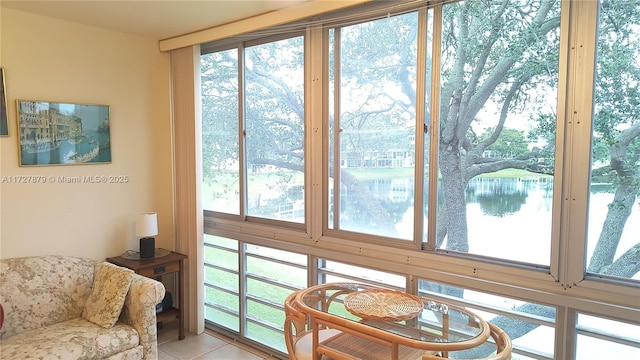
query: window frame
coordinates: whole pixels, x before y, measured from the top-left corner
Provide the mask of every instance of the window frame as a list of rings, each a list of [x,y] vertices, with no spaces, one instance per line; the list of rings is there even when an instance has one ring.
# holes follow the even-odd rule
[[[397,239],[380,239],[367,235],[331,230],[326,227],[328,220],[326,213],[328,190],[327,157],[321,154],[328,154],[327,100],[328,88],[328,67],[322,59],[327,52],[327,31],[323,23],[310,24],[305,30],[305,113],[305,192],[306,220],[304,226],[297,228],[281,222],[262,221],[249,217],[204,211],[204,233],[240,238],[249,237],[265,244],[275,243],[284,246],[294,246],[311,255],[321,255],[336,261],[345,261],[390,271],[402,266],[405,272],[413,276],[443,279],[469,288],[482,287],[499,294],[511,294],[534,301],[570,306],[573,311],[590,312],[600,316],[622,319],[638,316],[637,299],[640,293],[637,282],[590,276],[585,274],[586,221],[589,165],[581,157],[584,148],[590,146],[591,125],[581,114],[592,110],[593,64],[589,65],[590,57],[595,51],[595,24],[597,20],[598,2],[571,1],[562,1],[560,27],[561,37],[556,148],[556,168],[559,173],[554,180],[553,206],[556,210],[553,215],[550,267],[537,266],[434,250],[434,234],[430,233],[425,247],[399,246]],[[437,136],[430,152],[431,161],[437,163],[437,152],[432,149],[437,142]],[[572,326],[567,326],[558,336],[564,341]],[[428,220],[429,228],[434,228],[435,220],[431,215]],[[416,129],[416,144],[424,134]],[[430,191],[435,191],[435,181],[430,182]],[[423,196],[421,188],[417,187],[414,192]],[[435,206],[435,199],[430,199],[429,207]],[[436,14],[442,9],[437,5],[434,9]],[[577,99],[581,101],[569,103],[569,99]],[[440,68],[434,60],[433,68]],[[434,41],[434,47],[439,46],[439,41]]]

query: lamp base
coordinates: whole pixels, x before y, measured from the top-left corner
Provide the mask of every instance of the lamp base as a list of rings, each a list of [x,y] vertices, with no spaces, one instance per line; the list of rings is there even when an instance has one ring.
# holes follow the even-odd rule
[[[155,238],[151,237],[140,238],[140,258],[143,259],[153,258],[155,255]]]

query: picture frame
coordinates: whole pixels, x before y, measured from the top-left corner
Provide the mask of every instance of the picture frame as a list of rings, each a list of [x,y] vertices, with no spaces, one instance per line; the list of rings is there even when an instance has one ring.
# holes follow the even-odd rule
[[[6,95],[5,78],[5,73],[4,68],[0,68],[0,136],[9,136],[8,127],[8,116]]]
[[[111,163],[110,109],[109,105],[97,105],[57,102],[28,100],[16,100],[19,137],[19,166],[69,165],[105,163]]]

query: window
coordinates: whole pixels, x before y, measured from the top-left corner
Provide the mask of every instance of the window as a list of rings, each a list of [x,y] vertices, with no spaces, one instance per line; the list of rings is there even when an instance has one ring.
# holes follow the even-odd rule
[[[600,343],[635,355],[639,340],[618,330],[639,327],[637,300],[639,231],[640,80],[640,7],[637,0],[544,0],[448,1],[374,1],[332,14],[325,14],[202,46],[202,98],[206,309],[208,325],[265,347],[281,351],[282,300],[294,289],[331,281],[363,282],[444,299],[474,310],[510,333],[519,359],[589,359],[591,344]]]
[[[560,12],[560,2],[518,0],[514,1],[464,1],[443,7],[439,106],[438,183],[438,207],[436,233],[436,248],[548,266],[550,262],[552,206],[557,97]],[[540,129],[551,130],[543,133]]]
[[[537,359],[553,359],[555,333],[554,329],[556,312],[554,308],[540,304],[523,301],[509,297],[493,295],[485,292],[477,291],[451,286],[428,280],[419,279],[419,291],[422,296],[444,301],[467,308],[491,323],[499,327],[509,334],[513,344],[513,359],[525,359],[529,356],[533,356]],[[490,356],[496,347],[486,346],[463,352],[449,354],[454,358],[480,358]]]
[[[594,316],[590,316],[585,314],[578,314],[578,324],[577,329],[578,333],[576,345],[576,359],[580,360],[595,359],[602,359],[614,357],[622,359],[632,359],[640,357],[640,326]]]
[[[205,245],[204,249],[205,273],[204,277],[205,319],[210,321],[214,321],[219,325],[237,332],[239,329],[239,323],[240,291],[239,264],[238,260],[239,256],[238,241],[209,235],[204,235],[204,241]]]
[[[330,83],[332,91],[329,109],[331,115],[329,132],[332,136],[330,149],[334,150],[328,173],[333,193],[329,200],[329,228],[407,240],[413,239],[413,216],[415,156],[417,50],[417,30],[418,12],[414,12],[332,29],[330,58],[332,66]]]
[[[358,266],[351,265],[340,262],[324,259],[318,259],[318,275],[317,284],[324,284],[334,282],[354,282],[375,285],[402,291],[406,291],[406,276],[404,275],[391,273]]]
[[[232,49],[201,55],[202,136],[203,178],[203,205],[204,209],[238,215],[240,211],[240,164],[239,139],[239,105],[238,96],[239,88],[238,49]]]
[[[307,281],[307,256],[263,246],[259,246],[217,236],[205,235],[204,244],[205,260],[205,321],[216,326],[221,330],[273,349],[286,352],[282,328],[284,318],[283,301],[292,291],[306,287]]]
[[[289,39],[275,41],[247,47],[245,54],[245,108],[246,138],[248,215],[271,219],[277,219],[304,223],[304,179],[303,175],[304,139],[304,67],[303,36]]]
[[[589,210],[587,258],[587,273],[598,276],[640,279],[640,264],[637,260],[640,253],[640,203],[637,198],[640,193],[640,62],[640,9],[638,2],[602,0],[599,9],[595,95],[595,106],[592,120],[593,128],[591,167],[591,183],[589,195]]]
[[[275,220],[303,223],[305,215],[304,188],[304,65],[303,52],[304,38],[300,36],[253,44],[230,50],[222,50],[204,54],[201,59],[203,159],[204,197],[203,201],[205,209],[223,213]]]

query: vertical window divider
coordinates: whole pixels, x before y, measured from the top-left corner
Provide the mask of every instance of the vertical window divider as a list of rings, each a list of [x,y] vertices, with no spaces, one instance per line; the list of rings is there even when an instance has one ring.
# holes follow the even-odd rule
[[[342,129],[341,131],[340,102],[340,88],[339,79],[341,78],[340,65],[341,39],[341,31],[339,27],[336,27],[334,31],[334,77],[332,85],[334,88],[334,131],[333,138],[334,142],[333,157],[333,181],[334,185],[333,200],[333,229],[340,229],[340,193],[341,189],[340,162],[340,140]],[[326,125],[328,129],[328,120]]]
[[[576,311],[566,307],[556,307],[555,346],[554,353],[556,358],[567,359],[571,359],[575,358],[576,334],[577,315]]]
[[[316,240],[321,237],[324,222],[318,220],[323,219],[323,200],[326,196],[323,190],[324,179],[323,152],[323,141],[325,110],[325,98],[323,89],[324,77],[324,60],[323,31],[322,26],[318,25],[307,28],[305,39],[305,92],[304,99],[305,113],[305,142],[309,151],[305,151],[305,197],[310,200],[305,202],[305,211],[307,232],[311,239]]]
[[[247,246],[245,242],[238,241],[238,280],[239,282],[238,286],[239,298],[239,333],[242,337],[246,337],[247,325],[247,289],[246,276],[247,272],[246,255],[246,246]]]
[[[567,83],[565,119],[564,156],[571,160],[563,165],[561,218],[564,225],[560,230],[560,250],[559,279],[562,286],[569,288],[583,280],[585,276],[588,202],[590,179],[589,173],[591,156],[585,156],[584,149],[591,151],[591,145],[593,102],[593,94],[598,2],[578,2],[571,2],[569,40],[567,67],[572,70],[567,73]]]
[[[238,120],[239,124],[238,128],[239,132],[238,136],[239,142],[239,160],[240,164],[239,173],[239,178],[240,194],[239,198],[240,204],[239,213],[241,220],[246,220],[248,207],[247,190],[247,172],[246,149],[246,140],[245,101],[245,80],[244,63],[245,51],[244,44],[241,44],[238,48],[238,80],[239,84],[238,89]]]
[[[414,145],[415,149],[414,184],[414,229],[413,240],[417,249],[421,249],[424,231],[424,179],[425,170],[424,153],[425,122],[426,102],[426,67],[427,61],[426,57],[428,11],[426,8],[421,8],[418,12],[417,68],[416,91],[416,104],[423,104],[416,106],[416,117],[415,140]]]
[[[429,133],[430,139],[429,166],[429,170],[428,207],[429,211],[435,213],[437,209],[438,170],[439,134],[439,110],[440,84],[441,51],[442,31],[442,5],[434,6],[433,23],[432,62],[431,95],[430,108],[430,129]],[[428,216],[427,248],[430,250],[436,250],[436,231],[437,217],[434,213],[433,215]]]
[[[563,148],[565,143],[566,121],[568,115],[567,104],[568,93],[569,69],[568,61],[571,44],[568,34],[570,33],[571,2],[564,2],[561,9],[559,63],[557,112],[556,141],[555,145],[556,149]],[[568,212],[554,211],[552,217],[550,260],[550,275],[554,280],[559,281],[561,277],[561,264],[565,262],[560,260],[562,255],[561,228],[561,224],[567,220]],[[555,209],[562,209],[564,202],[564,191],[557,189],[562,189],[563,179],[567,177],[562,172],[560,176],[554,176],[554,192],[552,206]],[[563,169],[565,155],[563,151],[556,151],[554,165],[555,169]]]

